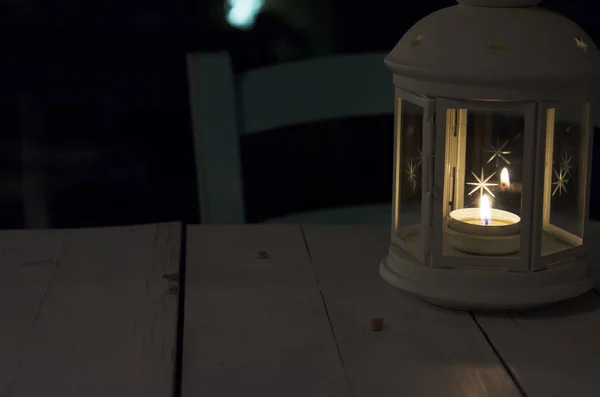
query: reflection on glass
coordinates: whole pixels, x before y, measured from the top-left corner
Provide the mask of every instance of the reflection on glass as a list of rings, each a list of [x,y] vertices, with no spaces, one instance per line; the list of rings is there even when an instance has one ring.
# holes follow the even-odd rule
[[[542,252],[544,256],[582,245],[585,215],[587,158],[587,122],[583,122],[586,117],[583,105],[566,105],[555,109],[548,109],[546,113],[546,134],[544,188],[543,217]]]
[[[408,101],[398,98],[395,143],[395,167],[394,196],[393,200],[394,206],[394,223],[393,227],[394,235],[405,250],[418,259],[422,259],[423,255],[420,240],[420,231],[422,196],[422,146],[424,109],[419,106]]]
[[[444,181],[444,216],[447,220],[447,228],[444,234],[444,256],[462,256],[471,254],[488,255],[499,255],[516,258],[520,249],[520,220],[522,199],[524,114],[518,111],[449,109],[446,116],[446,159]]]

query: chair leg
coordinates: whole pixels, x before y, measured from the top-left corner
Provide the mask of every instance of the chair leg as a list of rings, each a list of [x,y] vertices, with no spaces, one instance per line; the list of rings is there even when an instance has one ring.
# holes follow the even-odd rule
[[[19,97],[19,109],[21,120],[21,155],[22,195],[24,222],[25,229],[42,229],[49,228],[51,224],[49,214],[47,208],[47,201],[43,169],[43,160],[38,149],[42,144],[43,130],[42,115],[38,112],[30,95],[22,93]]]

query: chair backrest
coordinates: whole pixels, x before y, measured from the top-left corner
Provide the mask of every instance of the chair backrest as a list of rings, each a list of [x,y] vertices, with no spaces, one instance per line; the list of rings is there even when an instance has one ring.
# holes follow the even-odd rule
[[[359,116],[393,114],[394,108],[392,76],[383,63],[384,53],[368,53],[327,57],[283,64],[252,70],[240,76],[233,76],[230,58],[227,52],[213,53],[193,53],[188,55],[188,74],[196,161],[198,193],[202,223],[211,224],[245,223],[244,205],[239,142],[240,136],[257,133],[280,127]]]

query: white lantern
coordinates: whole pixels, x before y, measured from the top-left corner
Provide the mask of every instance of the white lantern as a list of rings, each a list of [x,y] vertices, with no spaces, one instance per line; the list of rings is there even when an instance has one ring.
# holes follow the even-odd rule
[[[458,0],[459,5],[440,10],[422,19],[409,30],[385,59],[385,63],[392,72],[396,93],[394,204],[391,249],[380,265],[380,273],[388,282],[433,303],[461,309],[516,309],[533,307],[577,296],[592,288],[593,282],[585,256],[589,242],[584,237],[589,210],[589,189],[592,140],[590,106],[600,74],[600,56],[597,48],[586,33],[569,19],[539,7],[537,0]]]

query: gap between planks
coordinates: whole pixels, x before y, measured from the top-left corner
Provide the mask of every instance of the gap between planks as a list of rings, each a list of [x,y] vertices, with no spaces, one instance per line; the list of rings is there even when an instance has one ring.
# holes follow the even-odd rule
[[[520,392],[469,313],[443,309],[423,302],[387,284],[379,275],[378,265],[389,249],[389,226],[377,225],[357,226],[303,226],[304,231],[313,262],[346,370],[352,384],[354,395],[358,397],[383,396],[411,396],[461,397],[468,395],[492,397],[521,397]],[[371,332],[370,319],[383,316],[386,324],[381,332]]]
[[[333,325],[331,321],[331,317],[328,310],[326,301],[324,297],[322,288],[321,287],[316,269],[314,265],[308,242],[303,228],[301,227],[302,238],[304,242],[308,257],[315,281],[318,288],[321,299],[327,318],[331,332],[332,337],[334,341],[337,352],[344,376],[348,387],[351,394],[353,394],[353,386],[346,369],[340,347],[335,335]]]
[[[268,396],[303,397],[307,396],[322,397],[348,396],[348,390],[331,331],[310,263],[300,228],[293,225],[200,225],[188,227],[185,291],[185,309],[184,344],[182,370],[182,395],[186,397],[205,395],[213,397],[227,397],[238,394]]]
[[[580,297],[531,311],[517,313],[495,314],[474,313],[475,317],[492,344],[524,391],[527,397],[594,397],[600,395],[600,379],[597,375],[600,370],[600,337],[600,295],[598,285],[594,290]],[[600,250],[594,248],[594,243],[600,239],[600,228],[597,222],[591,222],[585,236],[588,243],[588,259],[596,276],[599,272],[600,260]]]

